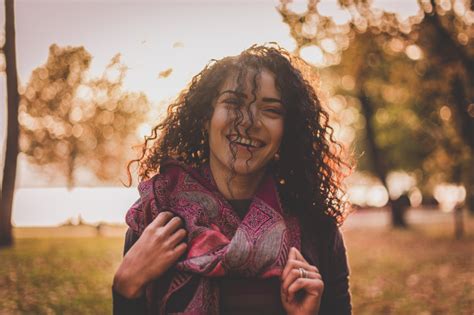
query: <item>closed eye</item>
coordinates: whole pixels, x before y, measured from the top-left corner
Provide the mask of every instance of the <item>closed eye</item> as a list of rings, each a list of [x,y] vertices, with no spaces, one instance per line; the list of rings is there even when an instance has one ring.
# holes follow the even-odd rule
[[[272,114],[276,114],[282,116],[286,113],[284,111],[283,109],[271,108],[268,108],[264,109],[264,111]]]
[[[236,106],[240,106],[242,103],[242,101],[238,99],[234,98],[228,98],[230,99],[226,99],[225,98],[224,103]]]

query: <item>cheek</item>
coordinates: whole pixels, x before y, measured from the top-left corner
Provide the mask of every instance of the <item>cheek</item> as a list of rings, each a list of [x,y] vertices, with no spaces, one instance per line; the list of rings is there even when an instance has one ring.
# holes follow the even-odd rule
[[[208,124],[209,128],[208,129],[209,139],[210,145],[214,144],[215,148],[218,146],[222,146],[222,142],[224,138],[228,133],[228,118],[227,111],[222,109],[216,108]]]
[[[216,109],[213,114],[210,123],[209,122],[210,128],[209,133],[218,133],[224,129],[226,124],[226,116],[223,110]]]
[[[276,122],[271,131],[272,135],[272,141],[275,146],[279,147],[280,144],[284,134],[284,122],[282,121],[278,122]]]

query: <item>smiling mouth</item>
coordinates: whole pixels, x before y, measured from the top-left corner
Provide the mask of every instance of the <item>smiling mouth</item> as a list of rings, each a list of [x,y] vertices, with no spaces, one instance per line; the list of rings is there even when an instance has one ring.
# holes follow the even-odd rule
[[[233,143],[249,148],[260,148],[264,146],[266,144],[258,140],[247,138],[236,135],[230,135],[226,138],[232,143]]]

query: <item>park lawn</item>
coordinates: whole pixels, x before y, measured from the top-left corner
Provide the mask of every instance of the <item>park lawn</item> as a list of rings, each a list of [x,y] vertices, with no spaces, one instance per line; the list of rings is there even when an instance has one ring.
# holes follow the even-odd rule
[[[424,226],[413,226],[409,232],[397,230],[380,228],[367,230],[350,230],[344,234],[347,248],[351,272],[350,281],[353,303],[354,314],[459,314],[474,315],[474,219],[471,218],[466,226],[466,236],[460,240],[454,240],[452,222],[443,225]]]
[[[123,247],[123,240],[119,238],[85,237],[81,238],[59,238],[17,239],[14,248],[0,251],[0,314],[90,314],[111,314],[111,285],[114,272],[121,258],[121,251]]]
[[[467,236],[461,240],[453,240],[452,224],[425,226],[415,226],[409,231],[401,231],[384,228],[355,228],[344,231],[351,271],[351,286],[354,314],[474,314],[474,219],[470,218],[466,226]],[[114,272],[120,261],[123,242],[122,237],[78,237],[72,238],[54,237],[54,229],[39,238],[18,238],[13,248],[0,250],[0,314],[111,314],[111,285]],[[16,230],[16,235],[30,235]]]

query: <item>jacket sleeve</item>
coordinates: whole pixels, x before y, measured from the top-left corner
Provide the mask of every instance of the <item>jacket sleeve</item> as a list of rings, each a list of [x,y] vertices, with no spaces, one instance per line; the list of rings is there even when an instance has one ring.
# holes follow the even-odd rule
[[[351,297],[349,289],[349,270],[346,253],[346,250],[341,232],[336,228],[334,239],[329,249],[328,273],[325,282],[325,286],[321,305],[319,315],[341,315],[352,314]]]
[[[147,306],[146,299],[144,295],[134,299],[129,299],[121,295],[112,287],[113,309],[113,315],[126,315],[131,314],[135,315],[147,314]],[[129,228],[126,233],[125,238],[124,250],[123,255],[125,255],[128,251],[138,239],[138,236]]]

